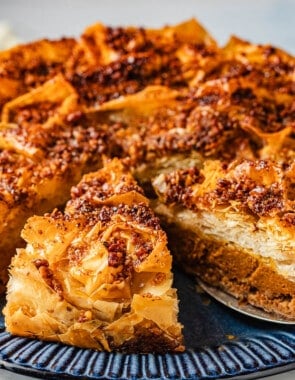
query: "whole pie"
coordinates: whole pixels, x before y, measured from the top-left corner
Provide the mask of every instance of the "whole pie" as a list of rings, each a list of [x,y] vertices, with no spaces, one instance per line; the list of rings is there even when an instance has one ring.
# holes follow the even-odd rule
[[[38,337],[96,349],[138,351],[183,350],[175,292],[171,288],[171,258],[164,244],[151,272],[143,268],[142,289],[134,288],[133,279],[138,277],[138,267],[150,259],[157,240],[166,239],[158,223],[148,226],[130,210],[143,204],[150,216],[152,207],[168,237],[168,243],[177,264],[190,273],[246,302],[289,319],[295,319],[295,264],[293,252],[295,247],[295,138],[295,58],[284,51],[270,45],[258,45],[233,37],[221,48],[204,28],[194,19],[178,25],[155,29],[131,27],[112,27],[96,24],[86,29],[79,39],[45,40],[17,47],[0,53],[0,104],[2,108],[0,136],[0,207],[2,220],[0,234],[0,282],[3,292],[7,281],[7,268],[16,248],[20,248],[11,265],[6,312],[6,326],[13,333]],[[124,286],[109,298],[101,292],[101,284],[110,284],[101,273],[117,273],[120,266],[124,266]],[[51,316],[41,301],[33,303],[31,294],[37,282],[52,302],[60,305]],[[170,317],[163,321],[160,311],[143,316],[143,310],[154,296]],[[102,272],[92,272],[102,264],[94,252],[94,245],[108,259]],[[101,237],[108,228],[119,228],[117,238],[110,242]],[[117,260],[110,246],[123,252],[119,267],[111,265]],[[117,225],[121,219],[130,226],[126,235]],[[148,246],[148,253],[142,262],[134,257]],[[97,228],[96,240],[88,241],[88,233]],[[158,275],[161,281],[153,286],[154,292],[147,290]],[[132,242],[139,229],[144,237]],[[99,171],[108,158],[114,160]],[[84,247],[75,252],[76,244]],[[74,224],[81,219],[79,228]]]

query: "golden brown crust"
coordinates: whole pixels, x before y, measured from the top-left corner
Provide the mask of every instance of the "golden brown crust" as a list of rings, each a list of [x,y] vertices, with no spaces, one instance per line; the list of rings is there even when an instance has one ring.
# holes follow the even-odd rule
[[[0,52],[0,108],[2,108],[3,104],[9,100],[18,96],[28,91],[33,88],[35,88],[54,76],[61,71],[65,61],[68,59],[76,43],[74,39],[68,38],[55,41],[50,41],[45,39],[24,45],[17,46],[6,51]]]
[[[187,87],[190,80],[199,72],[208,69],[208,57],[214,56],[216,51],[216,43],[203,27],[193,19],[181,24],[156,30],[132,27],[107,27],[101,24],[96,24],[86,29],[72,57],[67,64],[67,77],[79,93],[81,101],[88,107],[98,108],[98,105],[109,100],[115,99],[122,95],[133,94],[143,89],[148,85],[164,85],[170,87],[183,88]]]
[[[162,176],[157,180],[161,185],[158,190],[162,198],[166,204],[179,204],[192,210],[205,209],[212,210],[216,209],[223,210],[233,209],[242,214],[247,214],[264,221],[277,216],[284,226],[292,228],[293,222],[293,214],[295,209],[292,184],[294,179],[293,163],[289,162],[277,163],[271,160],[248,160],[234,161],[229,165],[216,161],[207,160],[202,170],[195,167],[179,170]]]
[[[259,88],[265,88],[271,91],[277,91],[276,96],[281,96],[285,94],[294,95],[294,57],[280,49],[270,45],[256,45],[233,36],[222,50],[222,58],[220,64],[215,67],[208,75],[208,79],[235,77],[243,77],[253,83]]]

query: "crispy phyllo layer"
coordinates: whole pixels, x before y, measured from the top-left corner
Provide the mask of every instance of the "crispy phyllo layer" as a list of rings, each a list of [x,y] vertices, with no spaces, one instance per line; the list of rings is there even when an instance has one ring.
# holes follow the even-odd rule
[[[205,72],[209,71],[214,61],[213,59],[217,51],[217,46],[214,40],[202,26],[194,19],[175,26],[169,26],[159,29],[149,29],[134,27],[110,27],[100,24],[93,25],[85,30],[66,66],[66,75],[78,92],[82,103],[88,108],[96,109],[104,102],[126,95],[134,94],[149,85],[161,85],[184,90],[188,87],[192,79],[203,77]]]
[[[21,234],[27,243],[26,248],[19,250],[12,262],[5,315],[7,330],[14,334],[54,341],[100,350],[117,350],[129,352],[159,352],[183,350],[181,330],[181,326],[177,321],[178,305],[175,291],[172,287],[171,256],[167,248],[167,239],[141,190],[129,173],[125,171],[119,161],[109,162],[102,170],[84,176],[81,182],[72,189],[72,198],[67,204],[64,214],[56,210],[50,215],[31,217]]]
[[[76,43],[75,39],[67,38],[55,41],[41,40],[28,44],[17,46],[5,51],[0,51],[0,109],[8,101],[32,89],[37,87],[63,70],[63,65],[69,58]]]

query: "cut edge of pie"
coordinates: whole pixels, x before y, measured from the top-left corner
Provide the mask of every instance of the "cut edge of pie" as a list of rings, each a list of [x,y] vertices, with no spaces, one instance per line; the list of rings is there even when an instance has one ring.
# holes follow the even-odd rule
[[[218,161],[207,160],[202,169],[191,167],[160,175],[152,182],[159,197],[154,203],[154,210],[161,219],[168,234],[169,244],[176,260],[186,271],[195,275],[210,285],[220,288],[236,297],[242,302],[246,302],[287,319],[295,319],[295,272],[294,257],[295,217],[290,191],[294,176],[294,165],[287,170],[281,165],[270,160],[239,160],[227,166]]]

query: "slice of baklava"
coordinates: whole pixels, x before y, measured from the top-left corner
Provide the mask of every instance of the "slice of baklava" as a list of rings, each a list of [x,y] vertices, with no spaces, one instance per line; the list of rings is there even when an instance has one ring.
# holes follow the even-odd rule
[[[154,180],[154,186],[159,196],[155,209],[169,231],[170,243],[178,263],[191,273],[195,274],[210,285],[218,287],[246,302],[287,318],[295,319],[295,262],[294,258],[295,240],[295,215],[294,192],[295,168],[294,159],[279,163],[269,160],[240,160],[227,165],[218,161],[207,161],[202,170],[192,167],[161,175]]]
[[[114,160],[99,171],[84,176],[81,182],[72,189],[72,199],[68,202],[64,213],[56,210],[49,215],[31,217],[21,234],[28,244],[25,249],[19,249],[12,262],[8,286],[7,305],[4,311],[7,330],[13,334],[60,342],[100,350],[117,350],[127,352],[153,352],[182,351],[184,347],[182,342],[181,325],[177,322],[178,304],[175,289],[171,288],[172,282],[171,262],[172,258],[166,246],[167,240],[142,191],[130,174],[124,170],[119,161]]]

